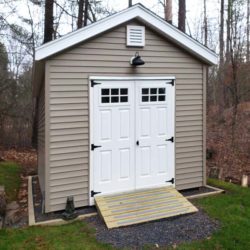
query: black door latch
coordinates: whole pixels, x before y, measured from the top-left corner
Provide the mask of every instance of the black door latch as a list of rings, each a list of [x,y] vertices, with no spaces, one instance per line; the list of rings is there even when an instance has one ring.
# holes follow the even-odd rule
[[[168,139],[165,140],[167,141],[171,141],[173,144],[174,140],[174,137],[172,137]]]
[[[93,144],[91,144],[91,149],[93,152],[95,148],[98,148],[102,146],[97,146]]]
[[[169,182],[173,184],[174,184],[174,178],[170,179],[172,180],[166,181],[168,183]]]

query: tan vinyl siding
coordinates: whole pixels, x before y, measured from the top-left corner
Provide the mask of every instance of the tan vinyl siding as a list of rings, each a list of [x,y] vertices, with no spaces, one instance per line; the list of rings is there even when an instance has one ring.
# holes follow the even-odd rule
[[[65,208],[66,196],[74,195],[76,202],[76,206],[88,205],[89,179],[89,117],[88,78],[93,75],[110,76],[176,76],[176,184],[178,189],[197,187],[203,185],[203,153],[202,149],[203,139],[203,64],[192,56],[170,42],[169,42],[146,27],[146,44],[144,48],[138,48],[126,47],[126,24],[115,29],[53,57],[48,61],[49,89],[49,118],[50,122],[48,134],[49,140],[49,196],[46,206],[48,211],[52,211]],[[129,60],[138,50],[146,63],[143,67],[134,68],[130,66]]]
[[[38,171],[39,181],[42,193],[44,193],[45,189],[45,94],[44,85],[43,85],[39,96],[38,103],[38,127],[37,125],[38,131],[38,141],[37,139],[38,145]]]

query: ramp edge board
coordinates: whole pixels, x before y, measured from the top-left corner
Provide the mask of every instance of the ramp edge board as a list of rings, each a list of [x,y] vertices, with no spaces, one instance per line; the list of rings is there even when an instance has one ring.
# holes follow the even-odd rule
[[[170,186],[165,187],[139,190],[117,194],[111,195],[101,195],[95,196],[95,200],[97,208],[99,213],[103,219],[106,225],[109,229],[118,227],[131,225],[145,222],[167,218],[185,214],[197,212],[198,210],[195,206],[174,188]]]

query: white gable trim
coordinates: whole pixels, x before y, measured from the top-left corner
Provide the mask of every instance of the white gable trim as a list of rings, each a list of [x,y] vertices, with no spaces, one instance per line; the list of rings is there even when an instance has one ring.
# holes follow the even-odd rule
[[[168,23],[163,19],[141,5],[138,4],[131,7],[109,17],[103,19],[84,28],[78,30],[74,32],[68,34],[60,38],[45,44],[37,48],[35,58],[36,61],[42,60],[50,56],[60,52],[77,44],[93,37],[101,33],[113,28],[130,20],[136,18],[140,19],[141,21],[160,33],[167,38],[171,40],[209,64],[217,64],[217,55],[212,51],[182,32],[172,25]]]

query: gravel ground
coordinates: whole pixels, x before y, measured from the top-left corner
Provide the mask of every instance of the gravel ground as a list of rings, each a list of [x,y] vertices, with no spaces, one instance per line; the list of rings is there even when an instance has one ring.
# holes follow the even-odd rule
[[[188,196],[201,194],[208,193],[216,191],[216,190],[213,189],[208,187],[202,186],[203,187],[189,189],[185,190],[178,191],[184,196]]]
[[[126,247],[130,249],[142,249],[143,246],[155,246],[159,247],[173,245],[185,242],[190,242],[194,240],[199,240],[207,238],[216,230],[219,228],[219,222],[210,219],[204,212],[200,211],[193,214],[185,215],[167,219],[131,226],[108,230],[102,219],[98,216],[94,216],[86,219],[85,221],[96,229],[96,236],[98,241],[111,244],[115,247],[120,248]]]

